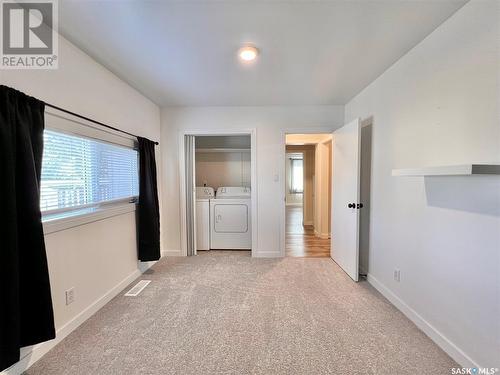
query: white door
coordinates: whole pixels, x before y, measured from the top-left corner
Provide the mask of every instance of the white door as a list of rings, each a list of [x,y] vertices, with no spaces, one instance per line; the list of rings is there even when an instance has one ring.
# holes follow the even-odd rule
[[[356,119],[333,133],[333,142],[332,163],[333,169],[332,190],[331,257],[354,281],[358,281],[359,245],[359,228],[360,164],[360,120]]]

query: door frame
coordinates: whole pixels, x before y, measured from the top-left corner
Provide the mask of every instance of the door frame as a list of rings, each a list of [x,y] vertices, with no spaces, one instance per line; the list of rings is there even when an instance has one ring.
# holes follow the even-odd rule
[[[252,244],[251,253],[252,257],[256,256],[257,243],[258,239],[257,202],[257,145],[256,141],[257,133],[257,128],[243,128],[241,129],[228,131],[223,129],[199,129],[183,130],[179,131],[178,138],[179,172],[180,213],[181,221],[180,225],[181,239],[181,256],[187,256],[187,252],[186,203],[186,186],[185,163],[185,145],[184,140],[186,135],[201,136],[227,136],[250,135],[251,139],[251,208]]]
[[[358,253],[358,272],[361,276],[361,260],[362,250],[369,253],[367,254],[368,260],[368,268],[364,270],[367,277],[370,261],[370,235],[372,231],[371,228],[371,207],[372,181],[373,159],[373,132],[374,120],[373,115],[365,118],[360,118],[360,132],[361,130],[360,139],[360,200],[364,205],[363,209],[360,212],[359,246]],[[369,164],[363,164],[363,160],[364,155],[367,151],[362,147],[363,135],[362,135],[364,127],[371,127],[370,133]],[[363,197],[363,173],[367,167],[369,175],[368,184],[368,192],[367,196]],[[368,226],[364,228],[369,232],[363,232],[362,221],[363,216],[368,222]],[[362,243],[366,242],[367,248],[361,248],[363,235],[367,235]]]
[[[279,176],[280,188],[282,195],[280,204],[281,208],[280,221],[280,237],[279,241],[280,249],[280,256],[285,257],[286,253],[285,249],[286,241],[286,183],[286,134],[330,134],[343,125],[324,126],[316,127],[311,126],[284,128],[281,132],[281,148],[280,163],[278,172]]]

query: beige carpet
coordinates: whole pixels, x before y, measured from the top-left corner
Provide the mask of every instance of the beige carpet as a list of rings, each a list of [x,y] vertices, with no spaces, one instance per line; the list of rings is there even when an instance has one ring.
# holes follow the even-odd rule
[[[118,296],[64,340],[25,373],[32,375],[37,374],[246,374],[447,374],[458,365],[366,282],[354,283],[329,258],[252,259],[247,252],[207,252],[196,257],[163,259],[143,278],[154,280],[138,297]]]

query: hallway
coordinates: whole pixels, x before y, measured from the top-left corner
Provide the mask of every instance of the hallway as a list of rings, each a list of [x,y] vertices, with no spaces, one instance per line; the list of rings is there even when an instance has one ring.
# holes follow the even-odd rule
[[[286,209],[285,250],[286,256],[295,257],[315,257],[319,258],[324,257],[330,257],[330,239],[323,239],[315,236],[313,226],[302,226],[302,206],[287,206]]]

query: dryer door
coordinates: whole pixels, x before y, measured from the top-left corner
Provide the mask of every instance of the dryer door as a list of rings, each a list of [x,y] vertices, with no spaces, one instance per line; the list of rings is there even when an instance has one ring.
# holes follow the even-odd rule
[[[249,228],[248,217],[248,206],[245,204],[214,204],[214,230],[218,233],[243,233],[247,232]]]

